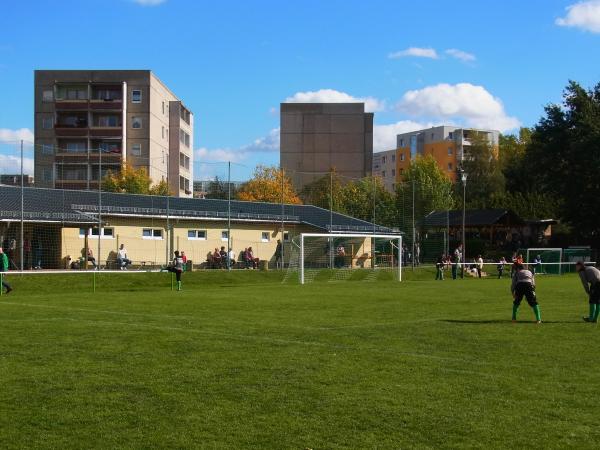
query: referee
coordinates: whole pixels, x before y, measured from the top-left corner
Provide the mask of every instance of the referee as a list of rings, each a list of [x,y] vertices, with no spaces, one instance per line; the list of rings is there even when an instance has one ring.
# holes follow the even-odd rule
[[[589,317],[582,317],[585,322],[597,323],[600,312],[600,271],[594,267],[590,266],[585,266],[583,262],[580,261],[576,263],[576,269],[579,275],[586,293],[589,295]]]

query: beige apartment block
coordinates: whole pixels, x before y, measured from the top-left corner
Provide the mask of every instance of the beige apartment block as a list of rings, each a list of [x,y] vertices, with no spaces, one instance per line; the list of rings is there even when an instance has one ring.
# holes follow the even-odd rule
[[[192,197],[193,163],[193,115],[175,95],[150,70],[36,70],[34,83],[35,121],[35,180],[37,186],[66,189],[97,189],[99,179],[109,171],[118,172],[124,160],[136,168],[145,167],[154,183],[167,179],[172,192],[181,197]]]
[[[303,186],[324,175],[332,169],[347,180],[357,179],[370,175],[372,166],[373,148],[373,113],[365,113],[364,103],[282,103],[280,111],[281,117],[280,142],[280,164],[291,178],[296,189],[301,190]]]

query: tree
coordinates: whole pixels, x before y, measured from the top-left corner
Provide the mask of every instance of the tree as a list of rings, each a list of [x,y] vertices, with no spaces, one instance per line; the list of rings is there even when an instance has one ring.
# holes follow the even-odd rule
[[[133,168],[130,164],[123,162],[120,171],[113,173],[110,169],[102,180],[102,190],[109,192],[114,192],[136,194],[167,195],[171,195],[166,181],[162,180],[157,184],[152,187],[152,181],[147,172],[146,168],[142,167],[138,169]]]
[[[564,100],[562,105],[551,104],[545,107],[545,115],[534,128],[524,161],[532,191],[549,194],[559,206],[561,218],[569,223],[578,238],[596,245],[600,244],[600,204],[598,197],[600,190],[600,125],[600,83],[590,90],[586,90],[572,80],[564,90]]]
[[[501,169],[505,177],[507,191],[511,192],[516,191],[521,191],[524,187],[524,183],[526,183],[526,169],[524,166],[526,152],[531,141],[532,130],[528,128],[520,128],[518,135],[500,135],[499,144],[499,156]]]
[[[393,227],[397,226],[397,217],[394,199],[393,195],[385,189],[384,183],[380,177],[367,177],[354,181],[348,183],[343,186],[340,192],[340,211],[353,217],[367,221],[374,221],[380,225]]]
[[[501,164],[498,155],[498,149],[491,145],[484,134],[473,131],[470,137],[471,144],[462,162],[462,168],[467,174],[467,207],[472,208],[490,208],[493,202],[493,199],[503,195],[505,188],[505,179],[501,169]],[[461,178],[459,175],[455,187],[457,196],[462,197],[463,190]]]
[[[209,182],[206,194],[206,198],[213,199],[229,199],[228,182],[224,181],[217,176],[215,176],[215,179]],[[231,182],[231,198],[236,198],[237,189]]]
[[[242,185],[237,193],[238,200],[274,203],[281,203],[283,199],[284,203],[298,204],[302,203],[295,191],[289,178],[281,169],[272,166],[270,167],[259,165],[256,168],[252,179]]]
[[[330,173],[304,186],[300,194],[303,203],[329,209],[331,205],[333,210],[343,212],[342,195],[343,187],[341,178],[333,168]]]

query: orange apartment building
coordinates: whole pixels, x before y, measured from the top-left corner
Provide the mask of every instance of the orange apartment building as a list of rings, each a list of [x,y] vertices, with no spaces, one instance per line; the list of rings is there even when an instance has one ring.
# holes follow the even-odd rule
[[[373,154],[373,174],[382,178],[387,189],[393,192],[396,188],[396,184],[402,181],[404,171],[408,169],[410,162],[418,156],[424,156],[431,155],[451,181],[456,181],[459,167],[464,158],[468,156],[473,134],[484,135],[492,146],[497,148],[499,141],[499,132],[495,130],[487,130],[446,126],[440,126],[397,135],[397,148]]]

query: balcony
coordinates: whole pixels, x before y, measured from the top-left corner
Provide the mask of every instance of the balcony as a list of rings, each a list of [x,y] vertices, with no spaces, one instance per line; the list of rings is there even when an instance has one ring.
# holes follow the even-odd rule
[[[122,111],[123,105],[121,99],[92,99],[89,104],[90,109],[93,111]]]
[[[55,107],[57,111],[84,111],[88,109],[88,100],[76,100],[60,99],[56,99],[55,103]]]

